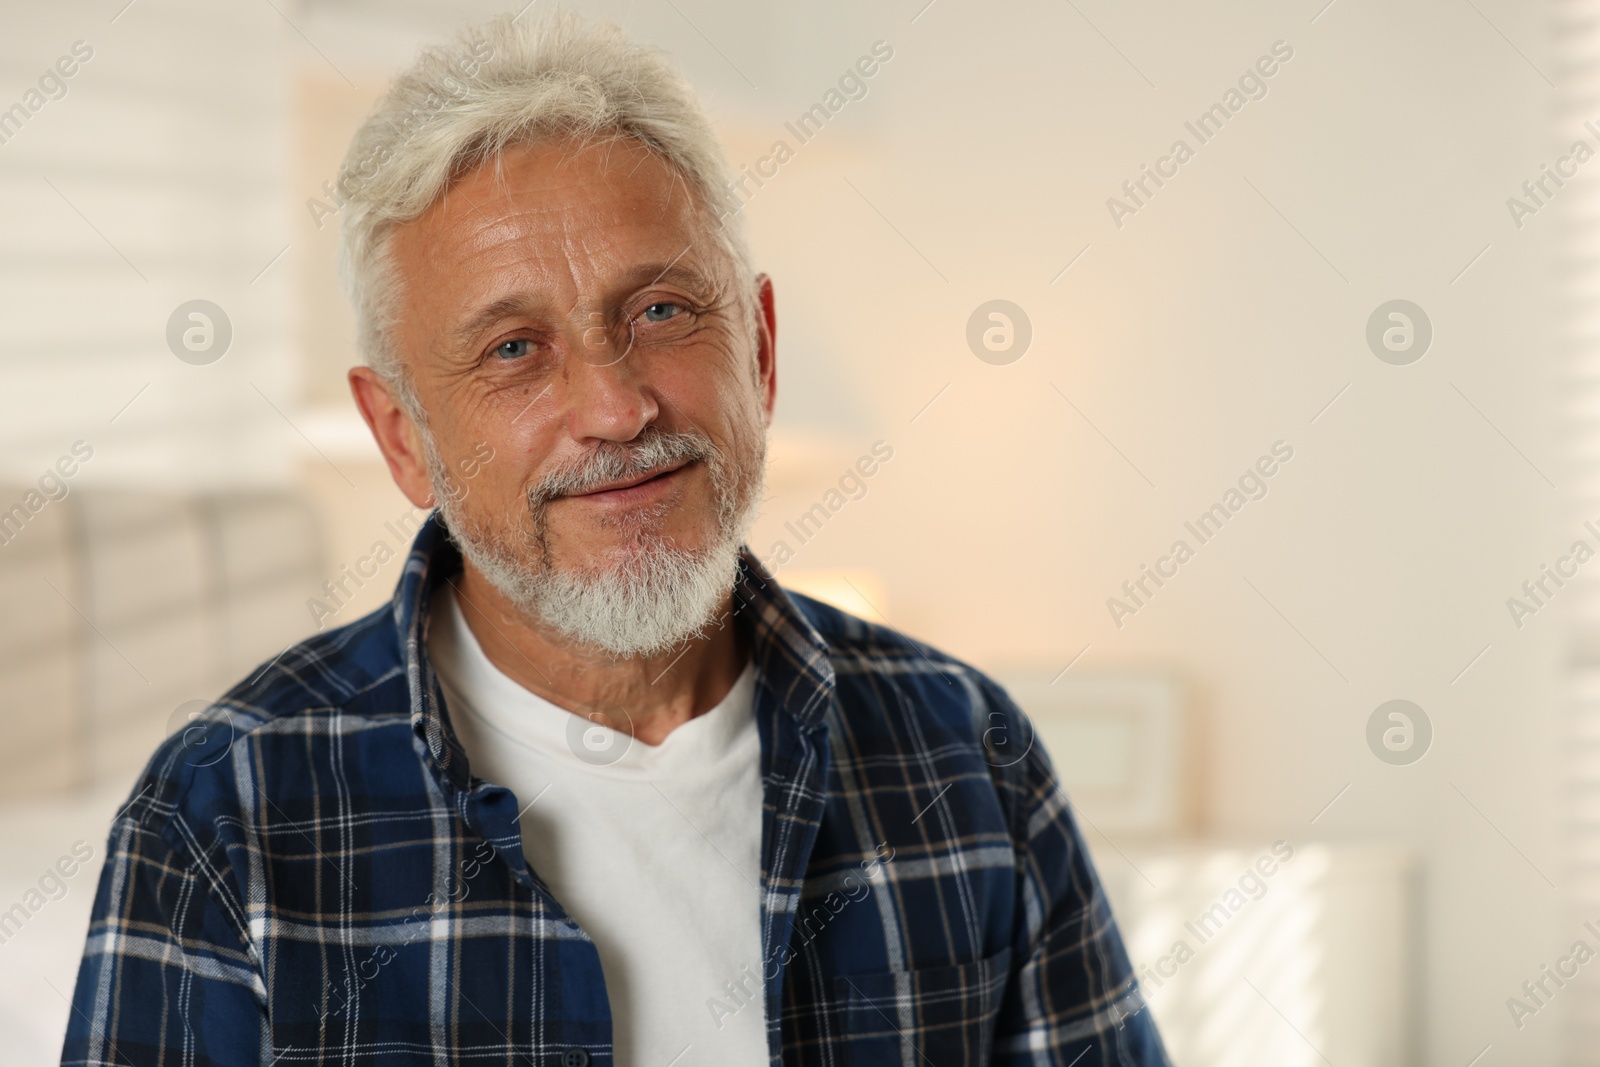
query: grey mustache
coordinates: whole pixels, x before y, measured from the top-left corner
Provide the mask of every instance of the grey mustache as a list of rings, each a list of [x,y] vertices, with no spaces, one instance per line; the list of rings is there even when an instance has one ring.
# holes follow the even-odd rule
[[[550,472],[529,493],[530,503],[535,507],[562,496],[584,493],[604,484],[645,474],[663,467],[712,458],[716,451],[709,439],[699,434],[647,430],[642,441],[623,445],[608,442],[575,463]]]

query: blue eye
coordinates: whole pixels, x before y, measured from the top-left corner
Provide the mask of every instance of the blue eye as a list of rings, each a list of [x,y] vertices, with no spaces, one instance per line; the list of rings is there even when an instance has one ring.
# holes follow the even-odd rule
[[[516,359],[526,355],[529,351],[530,343],[527,339],[513,339],[498,345],[494,350],[494,355],[503,359]]]
[[[648,306],[643,313],[646,321],[653,322],[663,322],[675,316],[683,310],[681,306],[675,303],[667,302],[660,302]]]

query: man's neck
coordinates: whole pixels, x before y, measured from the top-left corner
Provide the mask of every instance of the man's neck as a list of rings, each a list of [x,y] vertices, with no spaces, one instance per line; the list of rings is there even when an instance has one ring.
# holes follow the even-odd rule
[[[573,643],[520,611],[468,562],[463,572],[450,579],[464,618],[491,664],[533,693],[573,713],[598,720],[647,744],[659,744],[676,727],[713,708],[728,694],[743,668],[748,652],[730,616],[732,592],[727,593],[707,634],[657,655],[619,658],[591,646]]]

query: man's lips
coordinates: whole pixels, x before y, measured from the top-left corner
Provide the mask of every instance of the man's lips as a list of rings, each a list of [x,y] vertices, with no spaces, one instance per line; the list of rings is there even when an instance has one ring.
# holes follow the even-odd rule
[[[685,469],[696,461],[682,461],[677,464],[610,482],[581,493],[569,494],[559,499],[570,499],[599,501],[616,500],[620,501],[646,497],[666,487],[677,473]]]

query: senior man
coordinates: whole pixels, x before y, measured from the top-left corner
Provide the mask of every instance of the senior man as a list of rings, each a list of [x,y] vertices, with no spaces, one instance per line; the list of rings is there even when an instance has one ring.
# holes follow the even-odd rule
[[[758,503],[776,384],[774,286],[753,270],[721,150],[692,92],[662,59],[607,28],[562,16],[498,21],[418,58],[356,135],[343,176],[343,266],[367,363],[349,374],[354,397],[402,491],[434,514],[419,532],[390,607],[293,647],[219,700],[213,716],[164,744],[113,826],[62,1062],[93,1065],[498,1064],[564,1065],[934,1064],[1158,1065],[1167,1062],[1067,801],[1023,714],[988,677],[926,646],[781,588],[742,543]]]

